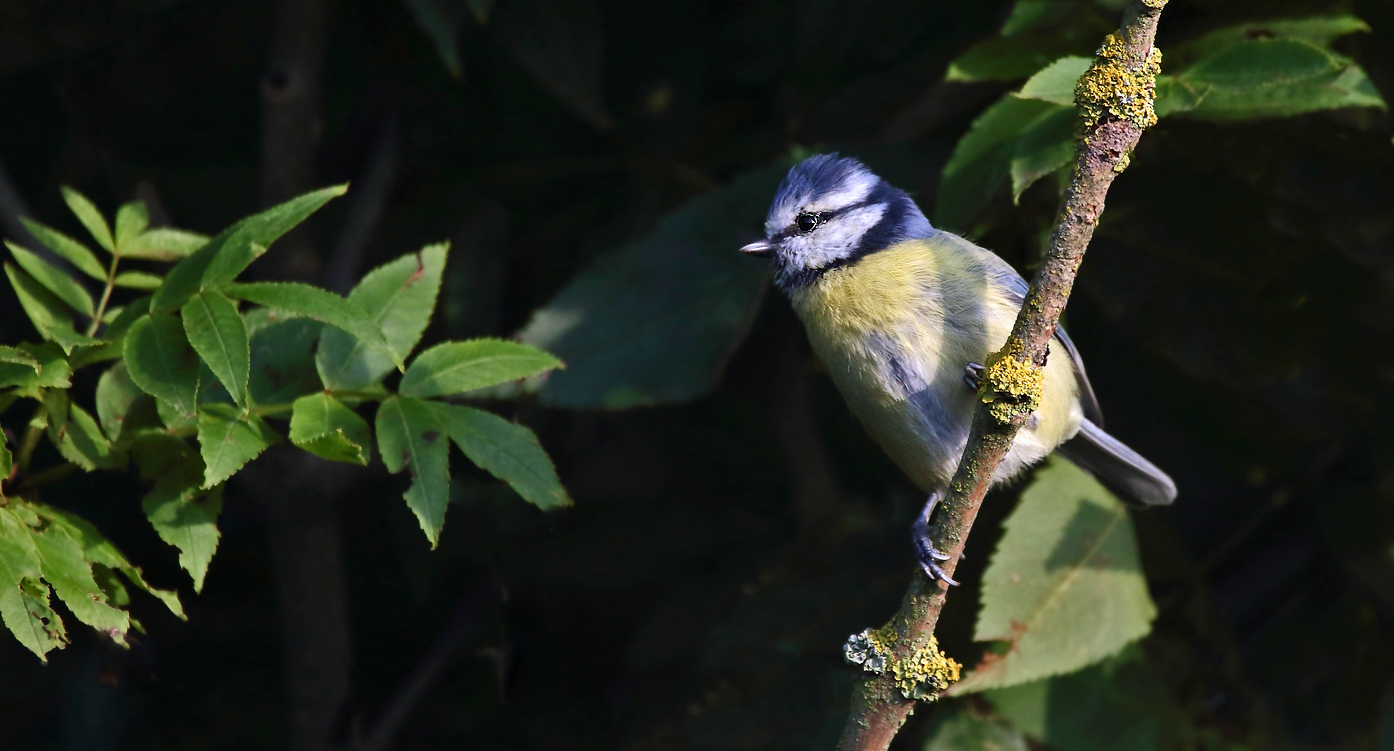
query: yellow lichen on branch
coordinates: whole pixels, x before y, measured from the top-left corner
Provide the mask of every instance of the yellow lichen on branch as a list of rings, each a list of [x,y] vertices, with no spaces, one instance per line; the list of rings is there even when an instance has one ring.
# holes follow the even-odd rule
[[[1080,116],[1084,135],[1090,133],[1106,115],[1131,122],[1142,130],[1155,124],[1157,120],[1154,107],[1156,78],[1160,71],[1161,51],[1154,47],[1145,62],[1139,67],[1130,66],[1131,56],[1126,42],[1119,33],[1110,33],[1097,51],[1093,65],[1076,81],[1075,100]]]
[[[1014,418],[1026,418],[1038,408],[1041,399],[1044,382],[1044,370],[1029,363],[1024,363],[1001,350],[989,357],[983,376],[984,388],[980,391],[982,403],[989,405],[992,418],[1003,424],[1011,423]]]
[[[940,694],[960,678],[961,664],[941,652],[934,636],[902,658],[897,658],[894,647],[899,635],[893,621],[880,629],[874,630],[868,629],[850,638],[844,648],[848,660],[862,665],[864,670],[876,674],[889,673],[897,689],[906,700],[935,701]]]

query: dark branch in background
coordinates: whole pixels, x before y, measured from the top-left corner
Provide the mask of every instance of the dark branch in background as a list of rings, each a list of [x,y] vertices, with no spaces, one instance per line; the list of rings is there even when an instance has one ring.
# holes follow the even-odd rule
[[[1044,262],[1034,278],[1006,346],[989,360],[966,449],[932,528],[933,545],[950,556],[942,568],[951,576],[996,469],[1038,401],[1049,344],[1114,178],[1125,168],[1143,130],[1154,123],[1153,100],[1160,55],[1152,46],[1157,24],[1166,0],[1131,0],[1120,31],[1106,38],[1090,70],[1081,77],[1074,93],[1080,118],[1075,164]],[[932,636],[949,586],[917,574],[892,621],[882,630],[890,643],[884,671],[863,680],[855,693],[840,748],[844,751],[886,750],[915,705],[901,688],[912,669],[924,664],[925,654],[937,654]]]

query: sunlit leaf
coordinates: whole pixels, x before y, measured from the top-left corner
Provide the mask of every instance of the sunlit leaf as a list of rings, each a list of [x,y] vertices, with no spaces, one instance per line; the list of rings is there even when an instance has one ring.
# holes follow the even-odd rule
[[[156,275],[137,271],[118,272],[113,281],[115,286],[146,291],[156,290],[162,282],[162,278]]]
[[[220,489],[205,493],[201,488],[205,473],[203,462],[180,441],[168,466],[156,477],[155,486],[142,500],[142,508],[148,520],[162,540],[178,549],[180,565],[190,574],[196,592],[201,591],[208,567],[216,551],[220,537],[216,522],[223,506]]]
[[[554,354],[566,363],[566,370],[549,373],[541,393],[543,401],[556,406],[622,408],[692,399],[708,391],[720,376],[726,361],[746,331],[768,282],[768,266],[734,251],[757,235],[771,196],[788,168],[782,166],[747,174],[713,193],[691,200],[662,219],[651,234],[599,259],[542,308],[519,334],[520,340]]]
[[[94,315],[94,303],[89,293],[65,272],[50,264],[31,251],[6,241],[5,245],[9,248],[17,263],[32,277],[66,304],[89,318]]]
[[[443,343],[421,353],[410,365],[399,386],[400,394],[422,398],[456,394],[530,377],[562,366],[561,362],[547,353],[530,346],[510,341],[487,339]]]
[[[130,378],[142,390],[171,406],[177,413],[187,419],[196,413],[198,382],[198,358],[188,341],[183,327],[177,317],[166,315],[145,315],[133,324],[125,337],[123,354]]]
[[[1025,128],[1015,146],[1010,166],[1014,202],[1024,191],[1038,180],[1064,167],[1073,161],[1075,153],[1075,137],[1076,114],[1074,106],[1060,106],[1042,115]]]
[[[129,617],[127,613],[108,604],[104,593],[93,578],[91,566],[78,543],[61,527],[51,526],[32,535],[35,549],[38,554],[44,579],[53,587],[54,592],[81,622],[106,633],[118,642],[124,642],[125,633],[129,630]]]
[[[551,460],[531,430],[491,413],[461,405],[432,403],[441,425],[465,455],[475,464],[509,485],[525,500],[545,510],[570,506],[574,503],[561,484]]]
[[[120,438],[127,424],[127,417],[141,400],[149,398],[131,379],[123,362],[115,365],[103,373],[99,379],[96,391],[96,407],[98,419],[106,435],[112,440]]]
[[[56,343],[67,353],[80,346],[97,346],[101,341],[77,333],[74,329],[72,318],[65,304],[28,274],[18,267],[6,262],[4,269],[22,307],[42,337]]]
[[[220,233],[177,264],[166,277],[165,282],[152,298],[151,311],[159,313],[180,309],[192,295],[206,288],[218,288],[229,283],[249,264],[267,250],[274,241],[299,224],[330,200],[346,192],[346,186],[334,186],[302,195],[240,221]]]
[[[1176,76],[1176,84],[1193,91],[1203,91],[1204,95],[1187,108],[1174,110],[1193,118],[1227,120],[1285,117],[1318,110],[1357,107],[1385,108],[1385,103],[1361,68],[1309,42],[1287,38],[1245,40],[1199,61]]]
[[[1064,57],[1052,63],[1031,76],[1017,94],[1018,98],[1037,99],[1061,105],[1073,105],[1075,86],[1080,76],[1089,69],[1092,59],[1084,57]]]
[[[299,398],[293,404],[289,435],[292,444],[323,458],[366,466],[370,455],[371,431],[366,421],[334,397],[324,393],[316,393]]]
[[[388,470],[395,473],[408,469],[413,480],[404,497],[433,548],[438,542],[449,498],[448,442],[431,403],[407,397],[392,397],[381,403],[376,415],[375,428],[380,453]]]
[[[111,231],[105,219],[95,205],[84,195],[75,189],[68,186],[62,186],[61,191],[65,201],[70,209],[102,248],[109,252],[113,251],[115,247]],[[93,261],[96,269],[100,270],[100,264],[96,264],[94,256]]]
[[[105,281],[107,274],[106,270],[93,253],[82,243],[58,231],[36,221],[22,217],[21,222],[35,239],[88,276],[101,281]]]
[[[447,256],[448,244],[443,243],[424,247],[420,252],[406,255],[375,269],[365,276],[348,296],[349,301],[366,311],[383,335],[397,361],[404,360],[418,342],[428,323],[435,306]],[[394,359],[385,352],[340,329],[332,328],[322,334],[315,360],[315,365],[326,388],[341,390],[359,389],[377,382],[394,369]]]
[[[986,110],[974,121],[969,130],[958,142],[941,175],[934,225],[942,229],[961,232],[969,228],[973,219],[989,202],[1007,179],[1018,139],[1025,128],[1042,116],[1058,109],[1059,105],[1036,99],[1024,99],[1008,94]]]
[[[198,412],[197,434],[201,456],[205,466],[203,488],[211,488],[229,478],[268,447],[280,439],[258,416],[241,414],[235,407],[223,404],[204,404]]]
[[[235,304],[225,296],[215,291],[208,290],[192,296],[180,311],[188,341],[238,405],[245,406],[250,366],[250,350],[247,331]]]
[[[1084,471],[1058,458],[1041,470],[1005,524],[1006,530],[983,578],[982,605],[974,635],[977,640],[1006,640],[1011,648],[1003,655],[990,655],[949,691],[958,694],[1014,685],[1080,669],[1108,657],[1147,634],[1156,615],[1142,572],[1130,519],[1124,506]]]
[[[322,322],[340,329],[390,355],[396,367],[404,369],[403,359],[392,350],[379,327],[359,304],[323,289],[305,284],[266,282],[229,285],[224,291],[230,297],[281,310]]]
[[[167,227],[157,227],[144,232],[122,247],[122,257],[162,261],[178,260],[186,257],[208,244],[209,238],[205,235]]]
[[[45,661],[47,652],[65,646],[66,638],[57,615],[46,607],[41,609],[28,607],[23,584],[27,581],[38,582],[41,573],[38,555],[33,543],[31,529],[7,507],[0,507],[0,617],[23,646]]]
[[[122,255],[126,255],[124,249],[129,244],[147,228],[149,224],[148,210],[144,201],[133,201],[123,205],[119,208],[115,218],[115,239],[117,252]]]

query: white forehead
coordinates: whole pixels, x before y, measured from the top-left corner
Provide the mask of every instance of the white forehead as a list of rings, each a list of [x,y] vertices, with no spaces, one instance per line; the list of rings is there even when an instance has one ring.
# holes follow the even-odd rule
[[[791,225],[798,214],[803,211],[814,212],[833,211],[866,201],[881,179],[855,160],[815,157],[795,167],[786,178],[772,204],[765,225],[766,233],[772,236]]]

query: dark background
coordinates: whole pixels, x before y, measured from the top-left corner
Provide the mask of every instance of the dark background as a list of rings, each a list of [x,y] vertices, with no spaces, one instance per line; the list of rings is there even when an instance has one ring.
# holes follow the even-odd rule
[[[838,651],[845,635],[884,621],[914,570],[906,529],[922,499],[864,436],[811,358],[787,305],[772,293],[713,393],[687,404],[616,412],[550,410],[527,398],[497,408],[537,429],[578,505],[544,516],[460,461],[441,547],[432,553],[400,499],[404,478],[352,468],[336,502],[346,571],[352,701],[334,723],[338,740],[374,725],[413,669],[441,669],[397,733],[397,748],[700,749],[832,748],[853,680]],[[1394,477],[1388,427],[1394,407],[1394,150],[1388,113],[1367,109],[1229,126],[1169,119],[1148,133],[1114,191],[1067,315],[1114,433],[1173,474],[1182,493],[1175,507],[1134,516],[1159,617],[1130,670],[1144,677],[1169,747],[1373,749],[1394,747]],[[454,240],[441,310],[426,340],[513,332],[597,255],[648,231],[663,213],[797,147],[857,154],[932,207],[940,168],[972,118],[1012,84],[944,84],[944,66],[1004,20],[1007,2],[694,2],[499,0],[487,25],[460,22],[461,78],[453,78],[404,3],[331,2],[318,143],[304,151],[311,187],[350,180],[381,192],[380,222],[341,200],[253,269],[261,275],[338,282],[436,239]],[[106,210],[139,195],[175,225],[213,232],[275,196],[262,117],[278,6],[259,2],[8,0],[0,8],[0,164],[33,215],[77,234],[57,188],[76,185]],[[134,474],[101,473],[52,489],[44,499],[93,519],[158,586],[181,588],[190,620],[181,623],[148,597],[132,606],[147,631],[125,651],[69,620],[73,643],[43,666],[13,639],[0,636],[0,747],[23,749],[270,749],[290,746],[293,723],[265,498],[243,483],[228,490],[219,551],[200,595],[138,512],[144,488]],[[1234,21],[1347,10],[1374,27],[1336,45],[1363,65],[1386,98],[1394,92],[1394,3],[1256,3],[1172,1],[1161,22],[1159,46]],[[939,631],[946,651],[971,663],[982,648],[970,642],[979,579],[1017,491],[990,496]],[[967,232],[1028,272],[1056,204],[1046,180],[1013,205],[1004,195]],[[12,294],[0,294],[0,342],[33,336]],[[938,709],[913,717],[897,748],[918,748]],[[364,252],[347,270],[325,265],[356,240]],[[247,472],[289,471],[268,456]],[[1072,52],[1087,55],[1098,39],[1079,39]]]

